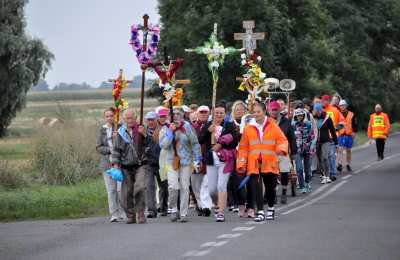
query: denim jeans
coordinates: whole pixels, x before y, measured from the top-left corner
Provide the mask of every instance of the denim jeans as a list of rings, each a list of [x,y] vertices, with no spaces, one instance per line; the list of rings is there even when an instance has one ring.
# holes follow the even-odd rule
[[[296,170],[298,178],[300,189],[304,188],[304,182],[308,184],[310,182],[311,178],[311,158],[310,154],[306,153],[297,153],[296,156]]]
[[[330,177],[335,177],[336,175],[336,146],[332,141],[330,144],[328,159],[329,159],[329,165]]]

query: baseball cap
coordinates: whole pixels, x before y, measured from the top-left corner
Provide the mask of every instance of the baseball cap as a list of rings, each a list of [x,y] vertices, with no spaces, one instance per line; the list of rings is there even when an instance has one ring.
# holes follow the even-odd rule
[[[320,98],[324,101],[330,101],[331,99],[332,98],[328,95],[324,95]]]
[[[191,112],[191,110],[188,106],[184,105],[181,106],[181,107],[184,112],[186,113]]]
[[[197,110],[199,112],[209,112],[210,111],[209,107],[205,105],[201,105]]]
[[[272,101],[271,103],[270,101],[269,108],[271,110],[275,110],[280,109],[280,104],[276,101]]]
[[[347,106],[348,105],[346,101],[347,100],[342,99],[341,101],[340,99],[339,106]]]
[[[154,120],[157,118],[157,113],[153,112],[155,111],[151,111],[147,113],[145,117],[145,119]]]

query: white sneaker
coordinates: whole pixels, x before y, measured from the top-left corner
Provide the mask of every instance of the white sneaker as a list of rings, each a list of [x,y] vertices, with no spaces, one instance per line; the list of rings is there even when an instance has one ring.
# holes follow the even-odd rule
[[[111,216],[110,221],[111,223],[116,222],[118,221],[118,217],[114,216]]]
[[[331,183],[332,181],[328,176],[327,179],[326,183],[327,181],[327,183]]]
[[[321,184],[326,184],[327,182],[327,178],[324,176],[321,181]]]

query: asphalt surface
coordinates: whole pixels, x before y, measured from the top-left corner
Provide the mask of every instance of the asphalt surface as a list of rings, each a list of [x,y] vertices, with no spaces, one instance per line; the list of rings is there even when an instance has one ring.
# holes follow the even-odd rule
[[[353,174],[341,173],[336,183],[319,185],[319,178],[313,178],[313,192],[307,195],[300,195],[295,198],[289,197],[289,205],[278,205],[278,215],[275,221],[261,224],[255,224],[247,219],[240,219],[232,213],[227,213],[227,222],[217,224],[212,218],[198,217],[192,212],[188,223],[170,223],[168,218],[150,219],[146,225],[127,225],[123,222],[115,223],[108,223],[108,218],[104,217],[70,220],[42,221],[28,221],[0,224],[0,259],[75,259],[197,259],[275,259],[374,259],[400,259],[400,134],[390,138],[387,144],[385,161],[377,162],[374,145],[358,149],[354,152]]]

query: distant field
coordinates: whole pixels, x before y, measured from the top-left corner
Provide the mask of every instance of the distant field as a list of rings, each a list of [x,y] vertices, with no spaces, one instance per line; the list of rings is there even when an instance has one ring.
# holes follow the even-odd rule
[[[35,126],[39,118],[44,117],[61,117],[61,109],[64,113],[66,112],[71,116],[77,120],[83,120],[87,123],[94,123],[101,120],[102,112],[106,107],[113,106],[112,95],[112,89],[94,89],[93,90],[65,91],[30,92],[27,94],[27,103],[25,108],[17,114],[11,125],[11,130],[31,128]],[[140,105],[140,89],[131,89],[133,88],[125,90],[124,97],[128,102],[129,106],[139,111]],[[159,104],[157,99],[149,98],[145,98],[145,102],[144,106],[146,112],[154,108]]]
[[[85,100],[89,99],[91,100],[95,99],[106,100],[111,99],[112,89],[92,89],[90,90],[64,91],[56,91],[36,92],[32,92],[28,93],[27,100],[29,104],[29,102],[52,101],[57,101],[80,100]],[[126,90],[124,96],[128,99],[138,99],[140,96],[140,88],[131,88]]]

